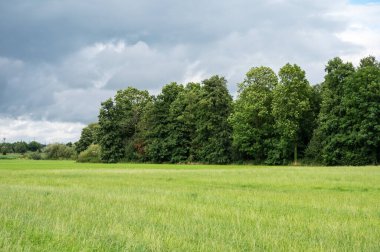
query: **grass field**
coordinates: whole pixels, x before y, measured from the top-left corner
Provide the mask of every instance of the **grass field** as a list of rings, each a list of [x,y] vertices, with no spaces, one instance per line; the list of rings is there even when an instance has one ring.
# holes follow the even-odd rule
[[[0,160],[0,250],[7,251],[173,251],[290,251],[380,251],[380,167],[269,167],[247,166],[206,166],[127,164],[79,164],[67,161]]]

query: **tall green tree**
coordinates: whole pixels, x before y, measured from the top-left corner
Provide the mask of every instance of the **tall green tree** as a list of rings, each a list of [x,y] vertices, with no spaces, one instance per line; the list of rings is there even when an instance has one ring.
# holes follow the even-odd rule
[[[151,98],[147,91],[141,91],[131,87],[124,90],[119,90],[113,99],[109,99],[102,103],[99,116],[100,136],[99,142],[101,146],[102,152],[101,158],[105,162],[117,162],[121,159],[125,158],[129,160],[135,159],[137,150],[140,150],[140,142],[136,143],[136,136],[139,132],[138,126],[147,105],[150,102]]]
[[[351,83],[351,92],[344,100],[344,104],[348,107],[347,116],[351,122],[350,134],[349,138],[355,150],[353,156],[356,160],[350,160],[350,163],[359,165],[364,164],[378,164],[380,161],[380,63],[372,56],[361,59],[360,64],[355,73]]]
[[[273,89],[278,85],[278,78],[271,68],[267,67],[255,67],[248,72],[244,81],[239,84],[238,97],[234,105],[234,110],[229,119],[233,129],[233,144],[244,159],[253,160],[258,163],[263,162],[267,159],[268,152],[272,145],[274,128],[273,130],[274,120],[272,113],[272,109]]]
[[[355,71],[351,71],[342,88],[342,94],[340,100],[340,113],[337,119],[339,123],[337,128],[333,131],[327,131],[326,135],[324,156],[326,164],[350,165],[361,165],[377,163],[379,159],[380,107],[380,71],[379,64],[374,57],[367,57],[361,60],[359,67]]]
[[[145,146],[144,141],[141,136],[143,129],[140,128],[140,124],[143,117],[146,112],[147,106],[151,101],[152,97],[149,95],[148,91],[142,91],[135,88],[130,87],[123,90],[118,91],[115,97],[116,105],[116,109],[121,117],[120,121],[118,123],[121,128],[121,132],[124,146],[125,146],[125,159],[129,161],[137,160],[141,158],[144,153]]]
[[[232,98],[228,91],[225,78],[217,76],[212,76],[212,77],[203,81],[200,99],[198,103],[198,108],[196,116],[196,135],[194,141],[194,148],[196,149],[195,158],[198,161],[209,163],[227,163],[231,161],[232,129],[228,122],[228,119],[232,111]]]
[[[152,105],[147,112],[146,120],[147,130],[145,137],[147,146],[146,151],[146,157],[149,161],[161,163],[164,162],[170,162],[171,160],[172,151],[170,145],[171,124],[172,122],[170,116],[169,117],[171,104],[176,100],[178,95],[183,91],[183,86],[174,82],[164,86],[161,93],[157,96]]]
[[[109,163],[115,163],[124,157],[124,148],[121,129],[118,123],[119,117],[113,100],[111,98],[103,102],[102,101],[98,119],[100,128],[99,130],[100,134],[99,143],[101,147],[101,161]]]
[[[346,86],[352,81],[352,77],[355,72],[355,69],[351,63],[345,63],[339,58],[334,58],[328,62],[325,69],[326,73],[324,81],[322,85],[322,101],[320,113],[318,119],[318,127],[315,131],[309,147],[319,151],[315,152],[314,158],[318,161],[321,160],[324,164],[333,165],[343,164],[343,158],[346,154],[348,150],[344,144],[347,133],[343,122],[347,109],[343,101],[347,91]]]
[[[276,130],[279,135],[279,141],[276,148],[279,152],[276,153],[277,156],[273,158],[278,160],[282,163],[288,163],[292,154],[294,163],[298,163],[298,150],[302,137],[302,123],[313,118],[307,119],[307,117],[312,117],[312,109],[310,99],[312,93],[312,89],[307,80],[304,71],[297,65],[292,65],[288,63],[280,69],[279,74],[280,81],[274,90],[273,97],[273,109],[272,113],[275,119],[275,124]]]
[[[168,138],[169,148],[171,151],[171,162],[175,163],[182,162],[190,162],[194,161],[194,157],[196,150],[193,145],[193,140],[195,139],[196,131],[196,117],[201,91],[201,87],[199,83],[188,83],[182,92],[179,93],[175,101],[171,104],[169,114],[170,124],[169,128],[170,134]]]

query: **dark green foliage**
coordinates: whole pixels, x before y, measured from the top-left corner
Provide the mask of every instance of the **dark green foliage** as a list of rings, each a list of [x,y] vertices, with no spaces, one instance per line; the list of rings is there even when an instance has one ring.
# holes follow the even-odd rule
[[[138,126],[144,113],[145,108],[151,99],[147,91],[140,91],[134,88],[130,87],[124,90],[119,90],[115,96],[114,100],[110,99],[102,103],[99,116],[99,135],[100,133],[99,141],[102,151],[101,158],[103,162],[113,163],[125,158],[129,160],[134,160],[137,155],[140,148],[141,141],[138,136],[139,134],[139,130]]]
[[[354,140],[355,144],[356,155],[360,155],[359,157],[361,160],[356,164],[378,164],[380,161],[380,64],[376,61],[374,57],[368,57],[361,60],[360,65],[355,74],[352,83],[353,94],[351,94],[351,99],[349,99],[348,106],[350,107],[350,111],[348,111],[347,116],[351,118],[353,126],[351,132],[351,138]]]
[[[232,111],[232,98],[227,90],[226,81],[223,77],[214,76],[209,79],[204,80],[202,83],[202,88],[198,107],[196,115],[196,132],[194,142],[195,155],[194,159],[201,162],[221,164],[231,162],[231,149],[232,141],[231,137],[232,129],[228,122],[228,119]]]
[[[170,134],[168,138],[169,149],[171,150],[171,157],[170,162],[174,163],[183,162],[193,162],[196,150],[192,143],[196,135],[196,124],[197,126],[196,117],[201,91],[201,86],[197,83],[189,83],[182,92],[179,93],[175,101],[171,104],[169,114],[170,125],[169,126]]]
[[[321,109],[318,120],[318,127],[314,133],[312,144],[309,148],[313,149],[320,148],[321,150],[320,155],[314,151],[314,159],[320,160],[327,165],[352,165],[375,164],[379,162],[380,144],[380,64],[373,57],[368,57],[361,60],[360,66],[356,69],[349,63],[344,63],[339,57],[329,61],[326,67],[326,73],[325,80],[322,86],[322,102]]]
[[[343,159],[346,151],[346,146],[344,146],[344,138],[346,137],[347,133],[344,128],[343,122],[346,112],[346,108],[344,107],[343,100],[345,93],[345,86],[350,82],[355,69],[351,63],[345,63],[339,58],[334,58],[327,63],[325,80],[322,86],[322,102],[318,122],[319,126],[314,136],[320,138],[322,147],[321,152],[321,158],[315,157],[317,159],[321,159],[324,164],[333,165],[344,164]]]
[[[0,149],[3,156],[4,154],[4,156],[8,154],[9,153],[14,153],[13,148],[13,144],[4,142],[0,144]]]
[[[147,131],[145,136],[147,145],[146,154],[149,161],[158,163],[167,162],[171,162],[172,150],[173,145],[170,142],[171,129],[172,119],[169,115],[170,113],[171,104],[176,100],[178,95],[183,91],[183,86],[176,83],[171,83],[164,86],[161,93],[156,98],[153,103],[148,109],[146,119]]]
[[[123,140],[121,136],[121,130],[118,124],[118,120],[120,116],[117,113],[114,103],[112,99],[109,99],[102,103],[99,116],[99,127],[100,125],[99,133],[101,136],[99,142],[102,148],[101,157],[102,162],[115,163],[122,159],[124,155],[124,149]]]
[[[246,75],[244,82],[239,85],[238,97],[234,105],[234,111],[229,120],[233,128],[233,145],[240,154],[240,158],[247,160],[252,160],[257,163],[261,163],[266,160],[273,141],[274,123],[274,119],[272,115],[272,110],[273,88],[277,85],[278,81],[277,77],[273,70],[267,67],[257,67],[251,69]]]
[[[367,57],[361,61],[360,65],[356,70],[351,63],[344,63],[338,58],[328,61],[324,83],[310,87],[303,70],[299,66],[287,64],[279,70],[279,81],[273,71],[267,67],[252,68],[247,74],[245,80],[239,85],[238,98],[232,107],[232,99],[227,89],[225,79],[217,75],[205,80],[201,84],[190,83],[184,87],[173,82],[163,87],[161,94],[156,97],[150,97],[147,91],[142,91],[132,88],[118,91],[114,98],[103,102],[100,111],[98,129],[94,130],[92,124],[83,129],[81,138],[75,146],[78,153],[97,141],[101,147],[96,150],[103,162],[134,161],[145,161],[159,163],[199,162],[206,163],[249,162],[255,163],[280,164],[297,163],[298,157],[310,163],[321,163],[329,165],[344,165],[377,164],[380,158],[380,66],[374,57]]]
[[[43,145],[35,141],[31,141],[28,145],[28,150],[32,152],[41,151],[41,150],[43,147]]]
[[[8,152],[8,151],[5,145],[2,145],[1,147],[1,151],[2,155],[6,155]]]

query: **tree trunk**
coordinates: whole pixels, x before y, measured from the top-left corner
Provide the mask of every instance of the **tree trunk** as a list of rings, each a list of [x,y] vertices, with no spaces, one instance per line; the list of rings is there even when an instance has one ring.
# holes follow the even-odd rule
[[[297,153],[298,155],[297,150],[297,143],[295,143],[294,148],[294,163],[296,166],[298,162],[297,157],[298,159]]]

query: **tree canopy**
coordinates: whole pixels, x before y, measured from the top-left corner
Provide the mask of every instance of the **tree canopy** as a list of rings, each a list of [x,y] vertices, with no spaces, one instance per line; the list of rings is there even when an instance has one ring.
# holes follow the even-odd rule
[[[298,65],[288,63],[280,69],[278,75],[270,68],[263,66],[251,68],[246,74],[244,81],[238,84],[238,92],[235,102],[228,91],[226,78],[216,75],[197,83],[180,84],[173,82],[164,86],[160,94],[152,96],[147,92],[130,87],[117,91],[116,96],[101,103],[98,121],[83,128],[80,140],[75,145],[76,152],[80,153],[99,144],[96,148],[103,162],[133,161],[163,163],[196,162],[221,164],[233,162],[247,162],[271,164],[283,164],[296,163],[300,160],[328,165],[349,165],[378,164],[380,159],[380,64],[374,57],[370,56],[362,59],[359,66],[355,68],[352,63],[344,62],[339,58],[334,58],[328,62],[325,69],[326,73],[323,83],[311,86],[304,70]],[[17,143],[14,148],[24,148],[23,143]]]

